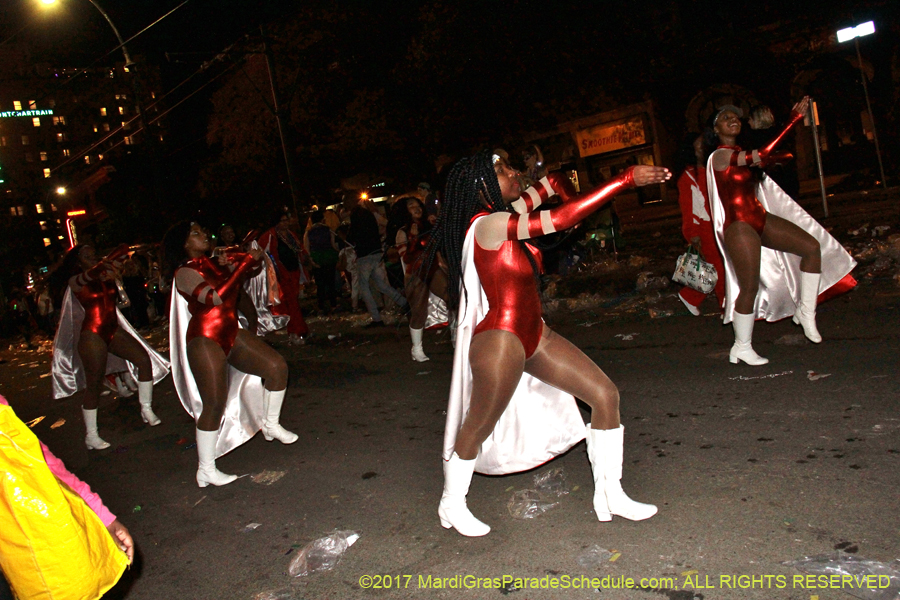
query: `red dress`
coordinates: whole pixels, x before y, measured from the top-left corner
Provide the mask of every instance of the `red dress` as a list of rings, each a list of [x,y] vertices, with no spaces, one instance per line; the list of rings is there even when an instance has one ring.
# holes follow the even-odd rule
[[[227,356],[233,347],[239,326],[237,315],[237,302],[239,290],[246,274],[256,263],[249,254],[233,254],[237,266],[233,271],[204,256],[190,260],[178,269],[193,269],[204,279],[189,294],[179,288],[178,291],[187,302],[191,318],[186,331],[187,343],[200,335],[218,343]],[[216,298],[221,301],[216,304]]]

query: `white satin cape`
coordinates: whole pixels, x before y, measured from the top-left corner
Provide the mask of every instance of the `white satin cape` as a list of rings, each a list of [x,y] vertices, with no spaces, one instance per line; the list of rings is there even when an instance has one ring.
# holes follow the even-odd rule
[[[840,281],[853,270],[857,263],[841,244],[774,182],[767,175],[757,188],[757,197],[766,211],[794,223],[817,239],[820,243],[822,272],[819,287],[819,295]],[[760,261],[760,283],[754,306],[755,319],[764,319],[771,322],[793,316],[800,299],[800,256],[762,247]],[[707,173],[709,196],[714,214],[713,219],[716,238],[726,269],[726,291],[724,323],[728,324],[733,320],[734,304],[739,292],[734,266],[724,247],[724,208],[717,191],[711,154],[707,166]]]
[[[269,333],[286,327],[290,319],[290,315],[274,315],[268,306],[280,303],[280,299],[276,297],[270,300],[270,293],[269,276],[274,277],[274,266],[270,257],[264,254],[264,268],[255,276],[244,282],[243,287],[251,299],[257,311],[257,328],[256,335],[261,337]],[[239,323],[243,329],[249,328],[249,322],[243,314],[238,312]],[[257,242],[253,240],[251,247],[258,248]]]
[[[77,350],[84,314],[84,308],[67,286],[62,305],[58,327],[54,339],[51,367],[52,379],[52,394],[54,399],[68,397],[85,388],[85,376],[82,361]],[[131,325],[116,307],[118,326],[138,341],[148,354],[151,360],[154,384],[164,379],[170,370],[170,363],[152,348],[146,341]],[[108,352],[106,374],[128,371],[137,382],[138,372],[135,366],[118,356]]]
[[[543,382],[524,372],[511,399],[491,434],[482,445],[474,469],[480,473],[494,475],[518,472],[534,468],[563,453],[585,438],[585,424],[573,396]],[[463,248],[463,277],[466,293],[461,293],[456,347],[444,439],[443,459],[448,461],[453,453],[457,434],[469,408],[472,386],[472,374],[468,358],[473,331],[488,311],[489,306],[473,261],[475,220],[469,228]]]
[[[249,440],[261,429],[264,419],[264,386],[261,378],[244,373],[228,365],[228,386],[226,406],[218,432],[216,447],[216,458],[220,457]],[[170,310],[170,355],[172,362],[173,381],[180,400],[184,408],[196,421],[202,412],[202,401],[187,359],[186,329],[191,318],[187,302],[173,285]],[[265,276],[265,268],[254,279]]]

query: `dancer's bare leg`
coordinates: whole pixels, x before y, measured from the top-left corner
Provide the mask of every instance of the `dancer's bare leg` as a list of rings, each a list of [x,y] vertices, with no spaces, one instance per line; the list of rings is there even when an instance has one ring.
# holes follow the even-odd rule
[[[141,344],[129,334],[120,328],[115,333],[109,345],[109,352],[126,360],[134,365],[138,368],[138,380],[143,382],[152,381],[152,366],[150,358],[148,354]]]
[[[733,264],[739,288],[739,293],[735,303],[734,310],[741,314],[748,314],[752,313],[759,286],[761,240],[758,234],[749,224],[739,221],[735,221],[726,229],[724,238],[726,251]]]
[[[201,414],[197,421],[197,429],[204,431],[217,431],[220,425],[227,398],[227,364],[225,355],[221,347],[215,342],[208,338],[202,337],[196,337],[188,343],[187,348],[188,361],[202,401],[203,407]]]
[[[821,273],[821,252],[818,240],[801,228],[792,222],[771,214],[767,214],[766,221],[761,239],[762,245],[771,249],[795,254],[801,257],[800,270],[807,273]]]
[[[248,331],[241,329],[237,334],[234,345],[227,359],[228,363],[240,371],[253,375],[257,375],[265,380],[265,389],[272,391],[284,390],[287,385],[288,368],[284,358],[276,351],[263,341]]]
[[[618,389],[604,372],[576,346],[544,325],[541,340],[536,351],[525,363],[525,371],[540,380],[580,399],[591,407],[591,428],[607,430],[618,428],[620,424],[619,413],[619,396]]]
[[[82,400],[82,408],[89,410],[95,410],[98,406],[102,382],[105,375],[108,350],[107,345],[100,336],[91,331],[81,331],[78,347],[78,352],[81,359],[85,374],[85,388]]]
[[[525,368],[525,352],[521,342],[514,334],[501,330],[490,330],[476,334],[472,339],[469,355],[469,360],[472,371],[472,392],[469,409],[455,442],[455,452],[462,460],[471,460],[475,458],[483,442],[489,436],[509,402]]]

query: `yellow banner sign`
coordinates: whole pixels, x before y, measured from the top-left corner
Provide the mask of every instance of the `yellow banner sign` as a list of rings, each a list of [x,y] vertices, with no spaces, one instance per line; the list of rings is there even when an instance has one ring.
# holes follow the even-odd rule
[[[600,125],[587,129],[578,131],[575,133],[579,151],[581,157],[585,157],[641,145],[647,143],[642,118],[638,116],[625,121],[609,124]]]

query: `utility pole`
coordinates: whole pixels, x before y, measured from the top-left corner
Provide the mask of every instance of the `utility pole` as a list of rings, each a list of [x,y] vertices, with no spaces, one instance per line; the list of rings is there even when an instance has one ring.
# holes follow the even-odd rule
[[[295,178],[295,172],[293,156],[287,144],[285,132],[287,127],[284,121],[283,108],[280,102],[276,73],[273,60],[264,25],[260,25],[263,46],[273,97],[273,108],[277,123],[285,161],[288,181],[292,198],[294,215],[299,218],[298,197]]]

